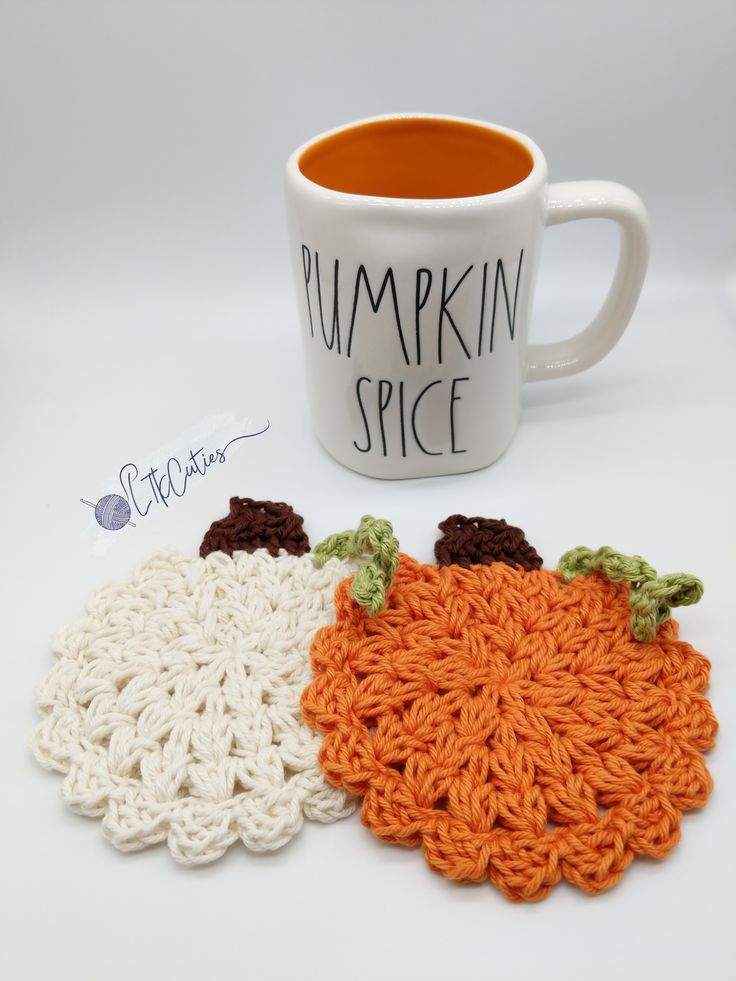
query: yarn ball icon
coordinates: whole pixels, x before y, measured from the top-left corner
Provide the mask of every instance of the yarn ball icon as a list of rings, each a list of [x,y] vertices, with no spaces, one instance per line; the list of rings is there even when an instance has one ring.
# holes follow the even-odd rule
[[[103,529],[111,531],[117,531],[128,525],[135,527],[134,523],[130,521],[131,515],[131,509],[127,500],[121,496],[116,494],[103,495],[96,504],[81,498],[82,503],[94,508],[96,521]]]

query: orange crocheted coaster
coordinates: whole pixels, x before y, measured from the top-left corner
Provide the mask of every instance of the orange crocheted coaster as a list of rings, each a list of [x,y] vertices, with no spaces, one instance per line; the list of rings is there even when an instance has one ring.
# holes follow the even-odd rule
[[[710,662],[679,637],[676,621],[661,622],[652,641],[637,641],[632,634],[632,585],[594,571],[565,582],[560,573],[506,564],[426,566],[402,554],[384,608],[372,617],[351,597],[351,579],[339,585],[336,595],[336,624],[318,631],[311,650],[315,679],[301,696],[303,718],[326,736],[320,754],[321,769],[334,785],[364,796],[361,821],[383,841],[422,846],[430,867],[454,881],[491,881],[513,900],[540,900],[563,878],[593,894],[615,885],[636,854],[663,857],[678,842],[681,812],[704,805],[712,784],[701,753],[713,745],[717,724],[706,697]]]

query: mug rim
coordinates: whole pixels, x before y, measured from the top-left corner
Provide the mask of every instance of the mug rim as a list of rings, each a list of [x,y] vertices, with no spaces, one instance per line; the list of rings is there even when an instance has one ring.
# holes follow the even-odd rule
[[[326,130],[312,137],[294,150],[286,161],[286,177],[321,197],[348,202],[392,207],[415,208],[476,207],[519,197],[547,180],[547,167],[545,158],[537,144],[523,133],[501,125],[471,118],[441,113],[409,112],[397,112],[366,117]],[[518,183],[504,189],[483,194],[460,197],[420,198],[408,198],[361,194],[336,190],[317,183],[306,176],[299,166],[300,157],[314,145],[332,136],[361,126],[394,119],[431,119],[475,125],[491,131],[503,134],[520,143],[532,156],[532,167],[528,175]]]

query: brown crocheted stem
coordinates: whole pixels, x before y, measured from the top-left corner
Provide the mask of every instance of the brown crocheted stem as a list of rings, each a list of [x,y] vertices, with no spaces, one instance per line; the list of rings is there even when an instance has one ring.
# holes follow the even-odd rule
[[[503,562],[513,567],[520,566],[527,571],[540,569],[544,561],[527,541],[522,529],[507,524],[504,519],[488,519],[480,517],[467,517],[457,514],[448,517],[437,526],[444,536],[435,543],[435,556],[438,564],[442,566],[454,564],[466,568],[476,564],[489,565],[495,562]]]
[[[258,501],[248,498],[231,497],[230,502],[230,512],[228,516],[213,523],[203,539],[199,554],[203,558],[214,551],[222,551],[230,555],[237,551],[253,552],[264,547],[275,558],[281,549],[292,555],[301,556],[310,550],[309,539],[303,529],[303,518],[284,502]]]

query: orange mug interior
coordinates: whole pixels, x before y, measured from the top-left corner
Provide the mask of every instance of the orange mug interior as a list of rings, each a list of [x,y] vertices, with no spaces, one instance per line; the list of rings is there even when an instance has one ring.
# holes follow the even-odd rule
[[[531,173],[534,163],[532,155],[524,145],[505,133],[478,124],[450,119],[415,117],[400,117],[365,123],[343,129],[312,144],[301,154],[298,163],[301,173],[312,182],[331,190],[353,194],[395,198],[424,199],[461,198],[495,193],[520,183]]]

